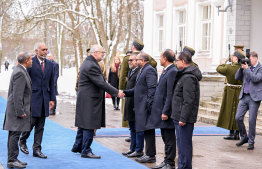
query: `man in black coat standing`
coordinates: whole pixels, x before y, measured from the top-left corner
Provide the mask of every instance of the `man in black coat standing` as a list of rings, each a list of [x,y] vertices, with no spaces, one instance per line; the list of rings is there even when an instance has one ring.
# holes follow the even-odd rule
[[[175,127],[173,121],[170,117],[172,112],[172,104],[171,104],[173,88],[175,82],[176,76],[178,70],[173,63],[175,59],[175,55],[173,51],[168,49],[161,53],[160,62],[164,69],[160,77],[154,98],[151,114],[149,120],[151,124],[151,129],[157,128],[161,128],[161,134],[163,141],[165,145],[165,156],[164,161],[159,165],[152,168],[157,169],[159,168],[164,169],[170,169],[176,166],[174,160],[176,156],[176,142]]]
[[[93,140],[94,130],[105,126],[105,91],[114,96],[123,97],[123,92],[118,90],[107,83],[104,77],[101,69],[98,64],[103,58],[105,52],[101,46],[97,45],[93,45],[90,50],[90,54],[85,60],[80,68],[78,89],[76,106],[75,125],[78,129],[75,142],[71,151],[75,153],[79,152],[83,158],[94,158],[98,159],[102,157],[93,154],[90,146],[91,146]]]
[[[31,80],[28,74],[26,69],[32,67],[32,61],[31,56],[28,52],[24,52],[19,54],[17,59],[19,64],[17,66],[14,70],[10,79],[10,83],[9,87],[7,103],[5,118],[4,122],[3,129],[9,131],[8,140],[8,157],[7,168],[26,168],[27,163],[19,161],[17,158],[19,153],[18,142],[20,136],[22,131],[30,131],[31,125],[31,107],[30,109],[32,90],[32,85]]]
[[[124,120],[129,122],[130,131],[131,139],[130,150],[121,154],[126,155],[129,157],[136,157],[144,155],[143,151],[144,145],[144,133],[142,132],[136,132],[135,109],[134,111],[134,97],[126,97],[125,99],[124,116]],[[126,90],[131,89],[135,87],[137,75],[138,74],[140,69],[137,67],[136,62],[136,58],[137,54],[131,54],[128,61],[130,70],[128,73],[127,83]]]
[[[175,85],[173,93],[172,102],[172,113],[171,117],[174,121],[177,139],[178,157],[178,169],[192,169],[192,155],[193,151],[192,140],[194,125],[197,119],[199,105],[200,93],[199,82],[202,78],[202,74],[198,68],[191,65],[192,59],[192,55],[188,52],[181,52],[176,58],[177,68],[180,70],[177,72]]]
[[[155,69],[149,64],[149,55],[145,53],[141,53],[136,56],[136,63],[138,67],[140,70],[137,76],[136,83],[135,87],[133,89],[125,90],[124,91],[125,95],[128,97],[134,96],[135,115],[136,127],[136,132],[140,132],[144,131],[144,134],[146,145],[145,155],[141,156],[143,157],[136,158],[136,161],[143,163],[154,163],[156,160],[155,134],[155,130],[148,126],[150,126],[149,115],[150,117],[152,105],[156,89],[157,83],[157,73]]]
[[[56,96],[59,95],[58,92],[57,83],[59,75],[59,65],[58,63],[54,61],[54,56],[52,54],[48,54],[47,57],[47,59],[51,61],[53,64],[54,77],[55,93]],[[55,115],[56,113],[56,111],[57,101],[55,100],[53,109],[50,110],[49,115]]]

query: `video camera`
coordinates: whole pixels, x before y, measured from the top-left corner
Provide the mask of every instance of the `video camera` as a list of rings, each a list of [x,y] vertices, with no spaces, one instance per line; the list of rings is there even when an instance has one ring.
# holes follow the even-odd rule
[[[248,63],[246,64],[250,65],[250,49],[246,49],[246,58],[245,59],[241,59],[241,64],[243,64]]]

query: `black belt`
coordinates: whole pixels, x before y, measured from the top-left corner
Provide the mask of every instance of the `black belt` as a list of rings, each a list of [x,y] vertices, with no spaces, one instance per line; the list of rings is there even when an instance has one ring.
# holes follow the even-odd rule
[[[250,93],[242,93],[245,95],[250,95]]]

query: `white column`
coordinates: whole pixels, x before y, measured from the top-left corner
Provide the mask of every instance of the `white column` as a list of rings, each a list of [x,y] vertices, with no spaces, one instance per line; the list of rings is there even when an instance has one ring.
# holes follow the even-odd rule
[[[172,32],[173,27],[172,22],[173,24],[172,18],[173,20],[173,0],[167,0],[166,13],[165,20],[166,18],[165,23],[165,40],[166,38],[165,43],[165,48],[167,49],[171,49],[172,47],[172,40],[173,34],[172,36],[173,30]]]
[[[153,1],[151,0],[145,0],[144,3],[144,30],[143,34],[144,36],[143,38],[144,48],[143,50],[147,53],[153,57],[153,36],[154,26],[153,20],[154,16],[153,11]]]

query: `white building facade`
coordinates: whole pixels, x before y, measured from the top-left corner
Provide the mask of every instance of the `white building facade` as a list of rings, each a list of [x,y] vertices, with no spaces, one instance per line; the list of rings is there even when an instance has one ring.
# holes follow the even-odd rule
[[[188,46],[194,48],[196,52],[193,58],[194,62],[198,64],[201,71],[206,72],[214,71],[219,64],[224,63],[229,54],[228,45],[231,48],[230,53],[234,53],[234,45],[245,45],[244,50],[249,49],[258,53],[259,60],[262,61],[262,0],[232,0],[232,12],[229,8],[226,12],[220,12],[218,16],[218,9],[213,3],[213,1],[221,1],[221,0],[145,0],[144,3],[144,51],[154,57],[158,62],[158,70],[162,70],[159,61],[161,52],[167,49],[171,49],[174,51],[181,52],[181,47]],[[228,7],[228,0],[222,0],[221,9]]]

